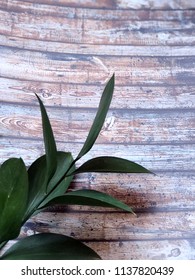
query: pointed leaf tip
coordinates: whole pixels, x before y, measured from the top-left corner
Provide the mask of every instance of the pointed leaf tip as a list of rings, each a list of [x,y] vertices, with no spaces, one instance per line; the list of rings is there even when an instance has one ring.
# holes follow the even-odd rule
[[[46,157],[47,167],[47,183],[48,183],[55,171],[57,166],[57,149],[53,132],[48,115],[45,107],[42,101],[37,94],[35,94],[39,102],[41,113],[42,118],[43,136],[44,140]]]
[[[142,166],[134,162],[122,158],[105,156],[100,156],[102,157],[97,157],[89,160],[86,162],[73,172],[73,174],[91,172],[100,172],[125,173],[151,173],[151,172]]]
[[[92,125],[86,140],[80,152],[75,161],[79,160],[79,159],[87,153],[92,147],[96,140],[103,125],[109,108],[112,98],[114,90],[115,77],[114,73],[107,83],[104,90],[100,100],[99,107]]]
[[[82,189],[80,190],[72,191],[65,194],[57,197],[52,200],[47,204],[46,203],[45,207],[53,206],[57,204],[68,205],[80,205],[87,206],[104,207],[117,208],[134,214],[133,210],[129,206],[117,199],[105,193],[99,192],[100,191]]]

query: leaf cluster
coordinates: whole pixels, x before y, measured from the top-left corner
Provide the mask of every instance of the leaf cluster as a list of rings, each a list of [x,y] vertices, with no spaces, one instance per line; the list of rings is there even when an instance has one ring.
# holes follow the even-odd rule
[[[68,191],[70,184],[74,178],[75,174],[87,172],[148,173],[151,172],[140,165],[125,159],[114,157],[97,157],[89,160],[76,169],[75,163],[91,149],[97,138],[105,120],[112,99],[114,88],[114,74],[107,83],[103,92],[95,118],[83,147],[75,159],[70,152],[58,151],[50,122],[44,105],[38,95],[36,95],[41,111],[45,154],[34,161],[31,166],[27,169],[24,162],[21,158],[10,158],[3,163],[0,168],[0,250],[11,239],[17,238],[20,232],[21,228],[29,218],[46,208],[57,204],[66,205],[83,205],[107,207],[115,207],[133,213],[132,208],[122,202],[107,194],[98,191],[82,189],[73,191]],[[48,233],[41,233],[21,239],[3,254],[0,259],[100,259],[99,255],[81,242],[70,237],[58,234]]]

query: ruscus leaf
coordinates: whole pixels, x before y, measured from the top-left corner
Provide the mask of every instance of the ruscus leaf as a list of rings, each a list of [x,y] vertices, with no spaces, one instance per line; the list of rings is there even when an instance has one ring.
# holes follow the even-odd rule
[[[63,177],[71,164],[73,160],[71,153],[62,152],[57,150],[57,167],[55,173],[51,179],[48,185],[46,185],[45,177],[47,173],[46,166],[46,156],[44,155],[37,159],[30,167],[28,171],[29,181],[29,192],[28,207],[27,212],[25,216],[25,220],[31,216],[33,212],[37,214],[37,210],[53,198],[62,194],[66,191],[69,185],[72,180],[73,176],[69,176],[64,178]],[[72,171],[75,170],[74,164],[70,170]]]
[[[43,201],[40,206],[41,207],[47,203],[49,201],[57,196],[64,194],[67,190],[73,178],[73,176],[64,177],[67,171],[73,162],[73,158],[71,153],[64,152],[60,151],[58,151],[57,154],[57,166],[56,171],[49,183],[48,187],[47,188],[49,195],[47,195],[45,199]],[[72,164],[72,168],[69,170],[73,172],[75,170],[75,166],[73,165]]]
[[[61,196],[59,196],[50,201],[45,207],[52,206],[57,204],[70,205],[84,205],[91,206],[108,207],[112,207],[121,209],[129,212],[134,213],[132,209],[127,205],[120,201],[107,194],[98,191],[92,190],[88,190],[84,189],[82,190],[72,191],[65,194]]]
[[[91,148],[96,140],[102,127],[104,122],[112,99],[114,88],[114,82],[115,78],[114,73],[113,75],[108,82],[103,92],[99,105],[98,110],[93,123],[86,140],[80,152],[75,161],[76,161],[86,154]]]
[[[49,233],[43,233],[27,237],[19,241],[10,248],[4,254],[0,259],[5,260],[96,260],[100,259],[100,256],[90,248],[79,241],[67,236],[59,234]]]
[[[44,198],[46,194],[46,181],[45,179],[47,175],[46,164],[46,157],[44,154],[32,163],[28,170],[29,186],[28,205],[23,221],[25,222],[34,212]]]
[[[0,243],[7,240],[15,238],[19,234],[22,223],[22,219],[27,207],[28,191],[28,180],[27,171],[24,163],[22,159],[14,158],[10,158],[1,165],[0,170]]]
[[[46,184],[47,184],[55,172],[57,165],[57,150],[55,141],[51,125],[45,108],[42,101],[41,100],[37,94],[36,95],[37,99],[38,99],[41,111],[42,119],[43,134],[45,146],[46,159],[47,165],[47,171]]]
[[[101,157],[97,157],[90,160],[86,162],[73,172],[73,174],[89,172],[104,172],[121,173],[153,173],[148,170],[142,166],[134,162],[130,161],[129,160],[116,157],[103,156]]]

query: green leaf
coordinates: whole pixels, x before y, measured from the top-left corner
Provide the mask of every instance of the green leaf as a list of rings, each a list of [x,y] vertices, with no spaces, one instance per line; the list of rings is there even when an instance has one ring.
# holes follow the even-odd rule
[[[63,178],[72,163],[73,159],[71,153],[62,152],[58,151],[57,154],[57,167],[55,173],[49,183],[47,187],[45,179],[47,173],[46,166],[46,156],[44,155],[37,159],[30,167],[28,171],[29,181],[29,193],[28,210],[25,216],[24,222],[36,211],[36,215],[39,207],[41,207],[53,198],[62,194],[66,191],[70,184],[72,180],[73,176]],[[74,164],[70,170],[73,171],[75,170]]]
[[[108,82],[104,90],[100,101],[98,110],[95,118],[91,128],[89,132],[88,136],[80,152],[75,161],[79,160],[82,156],[83,156],[90,150],[97,138],[105,120],[112,98],[114,89],[114,74]]]
[[[95,260],[100,259],[97,253],[90,248],[79,241],[69,237],[63,235],[50,233],[43,233],[24,238],[19,241],[10,248],[5,253],[1,258],[3,260],[91,260],[91,259]]]
[[[7,240],[12,239],[18,236],[22,222],[22,219],[26,209],[27,204],[28,192],[28,178],[26,168],[24,163],[22,159],[12,158],[2,163],[0,170],[0,243]]]
[[[98,191],[92,190],[87,190],[83,189],[83,190],[72,191],[65,194],[65,195],[57,197],[50,201],[45,207],[52,206],[57,204],[70,205],[84,205],[91,206],[108,207],[112,207],[117,208],[133,213],[133,211],[129,206],[118,200],[107,194]]]
[[[60,151],[58,151],[57,154],[57,166],[56,171],[54,175],[50,181],[47,189],[49,194],[44,200],[41,204],[40,207],[41,207],[47,203],[49,201],[57,196],[64,194],[67,190],[73,178],[73,176],[64,177],[67,171],[73,162],[73,158],[71,153],[64,152]],[[72,165],[72,167],[70,170],[72,173],[75,169],[75,165]]]
[[[43,200],[47,193],[48,192],[47,187],[51,178],[52,178],[56,170],[57,166],[57,150],[55,141],[51,125],[45,108],[41,100],[37,94],[36,95],[39,102],[42,118],[43,133],[45,148],[46,155],[42,156],[32,163],[28,171],[29,181],[29,192],[28,209],[24,217],[24,223],[36,210],[36,209]]]
[[[28,206],[24,218],[24,222],[30,217],[39,205],[44,198],[46,194],[46,181],[45,179],[47,175],[46,160],[46,156],[44,155],[40,157],[35,161],[34,161],[28,170],[29,186]]]
[[[37,99],[38,99],[41,111],[42,119],[43,133],[45,148],[46,155],[47,169],[46,184],[47,184],[55,172],[57,165],[57,150],[55,141],[51,125],[45,108],[40,98],[36,94]]]
[[[116,157],[103,156],[101,157],[97,157],[90,160],[86,162],[73,172],[73,174],[89,172],[105,172],[110,173],[108,172],[117,173],[151,173],[150,171],[140,165],[126,159],[124,159]]]

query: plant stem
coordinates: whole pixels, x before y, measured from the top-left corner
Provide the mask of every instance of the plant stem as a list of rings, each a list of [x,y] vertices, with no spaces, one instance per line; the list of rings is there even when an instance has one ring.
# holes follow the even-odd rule
[[[39,209],[40,206],[44,201],[58,186],[67,176],[73,176],[71,177],[75,176],[67,173],[71,170],[75,163],[78,159],[76,158],[77,159],[73,160],[66,172],[63,177],[59,179],[59,180],[48,193],[46,193],[44,197],[40,200],[38,204],[31,212],[27,212],[23,220],[22,225],[24,225],[30,217],[32,217],[34,214],[35,213],[41,209],[40,207]]]

